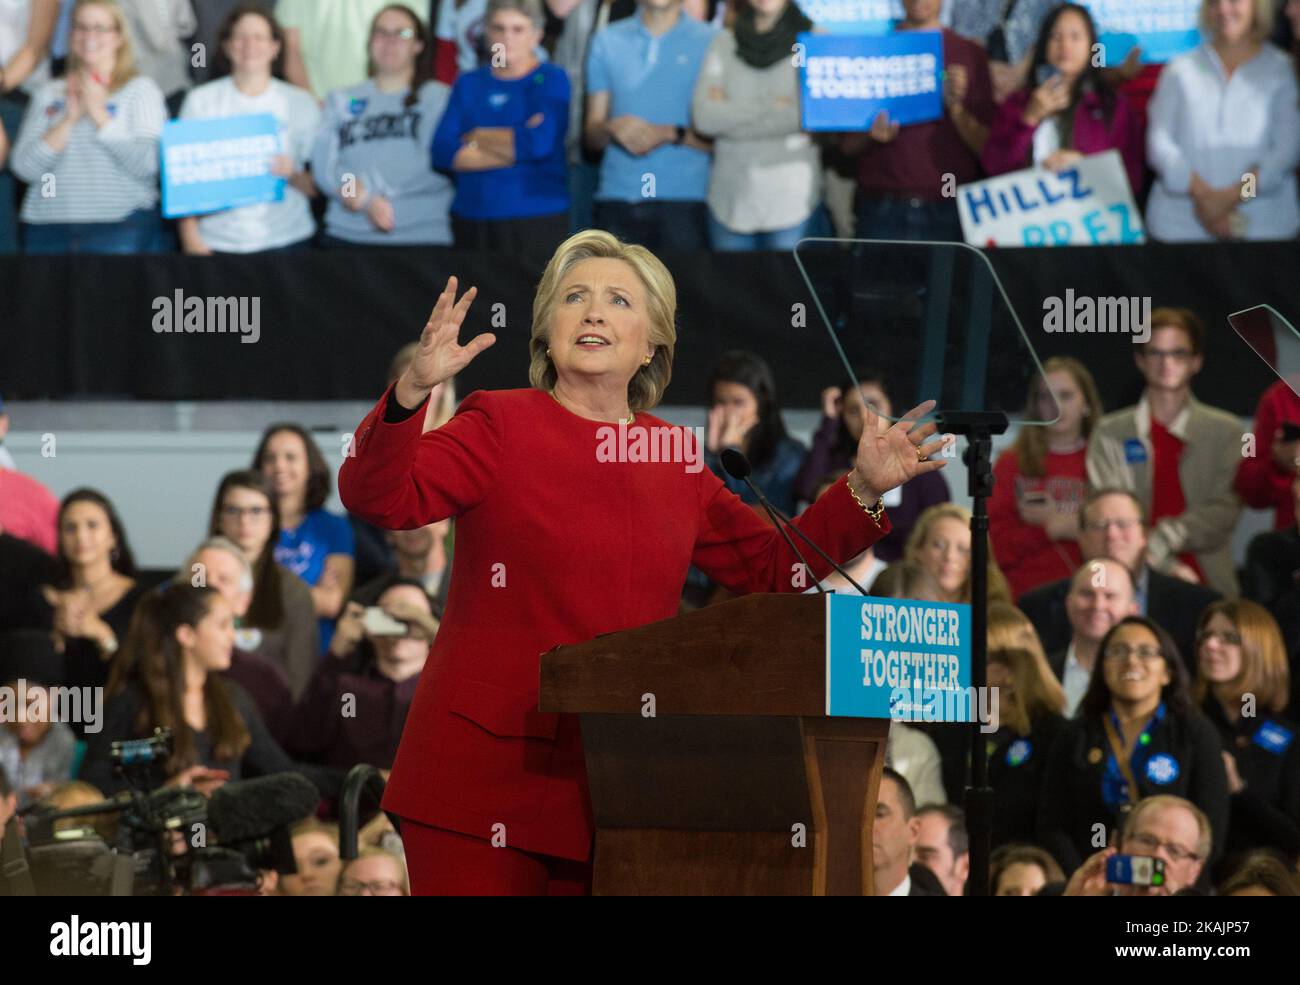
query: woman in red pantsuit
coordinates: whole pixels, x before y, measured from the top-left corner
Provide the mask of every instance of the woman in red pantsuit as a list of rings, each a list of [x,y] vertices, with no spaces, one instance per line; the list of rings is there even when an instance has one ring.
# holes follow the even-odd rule
[[[413,893],[562,893],[587,891],[593,829],[578,718],[538,712],[539,654],[551,648],[674,616],[688,567],[693,564],[735,593],[800,590],[792,577],[797,560],[774,531],[705,468],[694,434],[677,433],[678,461],[618,461],[619,437],[672,435],[671,426],[645,412],[659,402],[671,374],[675,340],[675,286],[667,269],[647,250],[590,229],[562,243],[543,275],[534,305],[529,389],[472,392],[443,427],[422,434],[423,404],[436,384],[455,375],[496,339],[486,333],[461,346],[457,335],[476,289],[458,299],[452,277],[424,328],[415,360],[357,428],[354,451],[340,471],[339,491],[348,510],[382,527],[406,530],[455,515],[458,534],[445,616],[419,682],[384,798],[384,808],[401,816]],[[934,424],[914,424],[934,406],[928,402],[888,429],[869,419],[853,469],[806,510],[797,524],[832,556],[846,560],[862,552],[890,528],[879,497],[917,474],[941,468]],[[822,578],[829,568],[816,558],[812,574]]]

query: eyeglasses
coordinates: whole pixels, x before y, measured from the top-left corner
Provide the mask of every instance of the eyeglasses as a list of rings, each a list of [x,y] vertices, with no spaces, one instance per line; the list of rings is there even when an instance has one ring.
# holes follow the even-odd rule
[[[372,32],[372,38],[388,40],[412,40],[415,36],[415,31],[411,28],[405,28],[397,30],[390,30],[376,27]]]
[[[1145,662],[1152,662],[1158,659],[1164,659],[1164,653],[1157,647],[1145,644],[1135,647],[1122,643],[1111,643],[1104,652],[1105,659],[1120,663],[1125,660],[1131,655],[1135,655]]]
[[[116,33],[118,29],[115,25],[97,25],[79,24],[73,23],[72,31],[84,34],[101,35],[106,35]]]
[[[1121,519],[1105,519],[1089,521],[1083,524],[1084,529],[1093,532],[1106,532],[1108,528],[1113,526],[1120,531],[1127,531],[1140,525],[1140,520],[1129,518]]]
[[[1198,647],[1212,639],[1217,639],[1225,645],[1232,646],[1237,646],[1241,645],[1242,639],[1239,633],[1235,631],[1206,630],[1197,635],[1196,639],[1196,643]]]
[[[1146,358],[1154,360],[1167,358],[1177,362],[1182,362],[1191,358],[1193,354],[1191,350],[1187,349],[1183,349],[1163,350],[1154,348],[1148,345],[1143,347],[1141,354]]]
[[[393,880],[376,880],[368,882],[349,880],[343,880],[339,885],[339,895],[358,896],[364,891],[368,891],[373,895],[379,896],[384,895],[395,895],[400,893],[401,887],[399,883]]]
[[[254,519],[261,519],[271,514],[269,507],[263,506],[240,507],[231,505],[222,507],[221,512],[222,516],[228,519],[238,521],[242,516],[246,515]]]
[[[1139,848],[1142,852],[1153,854],[1162,847],[1171,862],[1178,863],[1199,860],[1200,856],[1196,852],[1190,851],[1175,843],[1163,841],[1149,834],[1134,834],[1125,839],[1125,847]]]

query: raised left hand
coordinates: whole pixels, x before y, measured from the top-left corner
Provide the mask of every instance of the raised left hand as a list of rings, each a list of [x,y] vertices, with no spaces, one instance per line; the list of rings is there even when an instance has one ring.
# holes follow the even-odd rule
[[[899,421],[882,431],[878,415],[868,406],[864,408],[862,437],[859,442],[853,469],[873,500],[920,474],[943,468],[947,462],[928,460],[954,440],[947,436],[926,442],[938,430],[934,421],[919,426],[916,421],[935,408],[935,401],[929,400],[907,412]]]

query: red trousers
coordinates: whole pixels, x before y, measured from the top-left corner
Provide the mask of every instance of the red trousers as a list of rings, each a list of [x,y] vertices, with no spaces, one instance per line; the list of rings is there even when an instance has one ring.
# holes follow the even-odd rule
[[[490,842],[463,834],[426,825],[402,816],[400,832],[404,847],[412,895],[533,895],[537,896],[588,895],[591,889],[591,863],[538,854],[507,847],[494,847]]]

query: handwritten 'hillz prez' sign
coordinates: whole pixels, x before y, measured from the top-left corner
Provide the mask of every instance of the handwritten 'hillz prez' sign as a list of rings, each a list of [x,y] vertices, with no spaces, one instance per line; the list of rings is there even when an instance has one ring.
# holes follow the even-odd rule
[[[1111,150],[1082,158],[1072,167],[1054,173],[1040,166],[957,187],[957,200],[965,242],[976,247],[1004,246],[1015,247],[1117,245],[1142,244],[1146,239],[1142,218],[1136,206],[1119,151]]]

